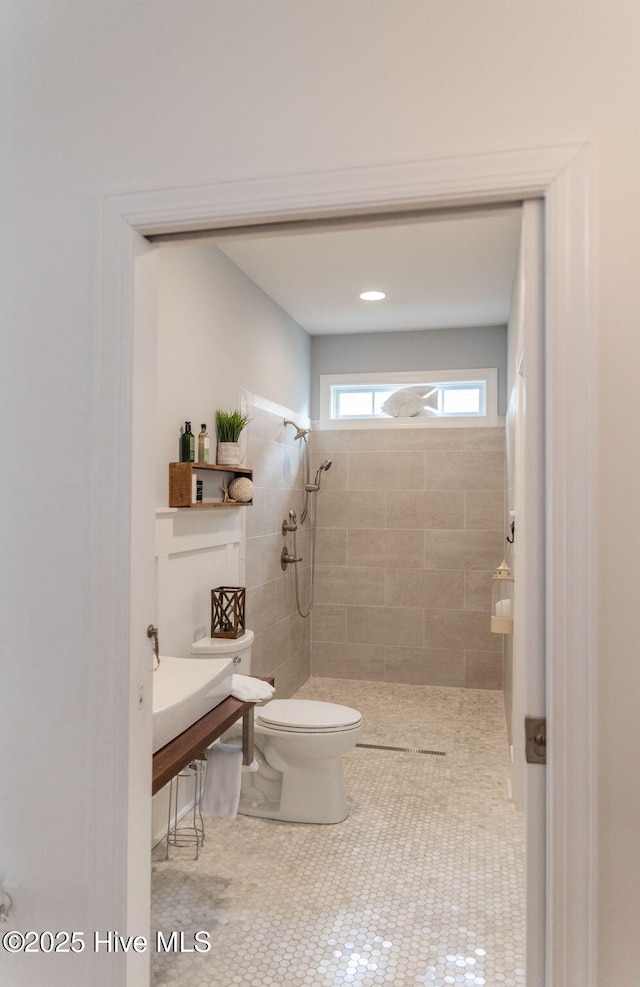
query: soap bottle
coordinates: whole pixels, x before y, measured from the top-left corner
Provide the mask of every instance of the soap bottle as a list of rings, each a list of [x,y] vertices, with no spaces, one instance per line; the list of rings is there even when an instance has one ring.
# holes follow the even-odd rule
[[[195,462],[195,438],[191,430],[191,423],[186,420],[184,432],[181,437],[181,442],[180,446],[181,454],[180,458],[182,462]]]
[[[206,424],[201,424],[201,430],[198,437],[198,462],[203,463],[209,463],[209,436],[206,428]]]

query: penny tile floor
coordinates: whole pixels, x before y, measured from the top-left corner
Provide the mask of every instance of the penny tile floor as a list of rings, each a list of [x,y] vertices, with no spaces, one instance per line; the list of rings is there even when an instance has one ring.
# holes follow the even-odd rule
[[[195,931],[208,930],[212,949],[207,953],[153,953],[152,987],[309,987],[443,985],[518,987],[524,984],[524,820],[507,799],[508,753],[501,693],[330,679],[309,679],[296,696],[338,702],[361,709],[365,725],[361,743],[444,751],[444,755],[357,748],[344,759],[350,810],[348,820],[334,826],[296,824],[239,816],[234,821],[205,817],[206,841],[196,862],[192,849],[172,848],[165,862],[163,843],[153,851],[152,932],[181,930],[191,946]]]

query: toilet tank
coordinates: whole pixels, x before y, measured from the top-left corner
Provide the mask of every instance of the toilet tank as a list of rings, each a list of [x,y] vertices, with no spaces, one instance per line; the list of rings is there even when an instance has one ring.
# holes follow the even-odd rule
[[[206,637],[198,640],[190,647],[190,655],[204,657],[222,657],[231,658],[233,662],[233,672],[241,674],[251,674],[251,651],[254,638],[254,632],[247,629],[244,634],[234,639]]]

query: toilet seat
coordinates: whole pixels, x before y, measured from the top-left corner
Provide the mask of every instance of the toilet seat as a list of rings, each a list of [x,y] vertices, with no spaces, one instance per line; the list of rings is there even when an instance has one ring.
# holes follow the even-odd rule
[[[295,732],[331,733],[353,729],[361,725],[362,716],[358,711],[338,704],[309,700],[290,700],[272,700],[262,707],[256,708],[256,722],[277,730]]]

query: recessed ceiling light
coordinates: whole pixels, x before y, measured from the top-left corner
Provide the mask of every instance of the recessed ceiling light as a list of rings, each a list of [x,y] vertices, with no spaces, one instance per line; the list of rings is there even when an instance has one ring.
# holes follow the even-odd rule
[[[359,297],[363,300],[368,301],[376,301],[384,299],[386,297],[386,293],[381,291],[377,291],[367,291],[360,293]]]

